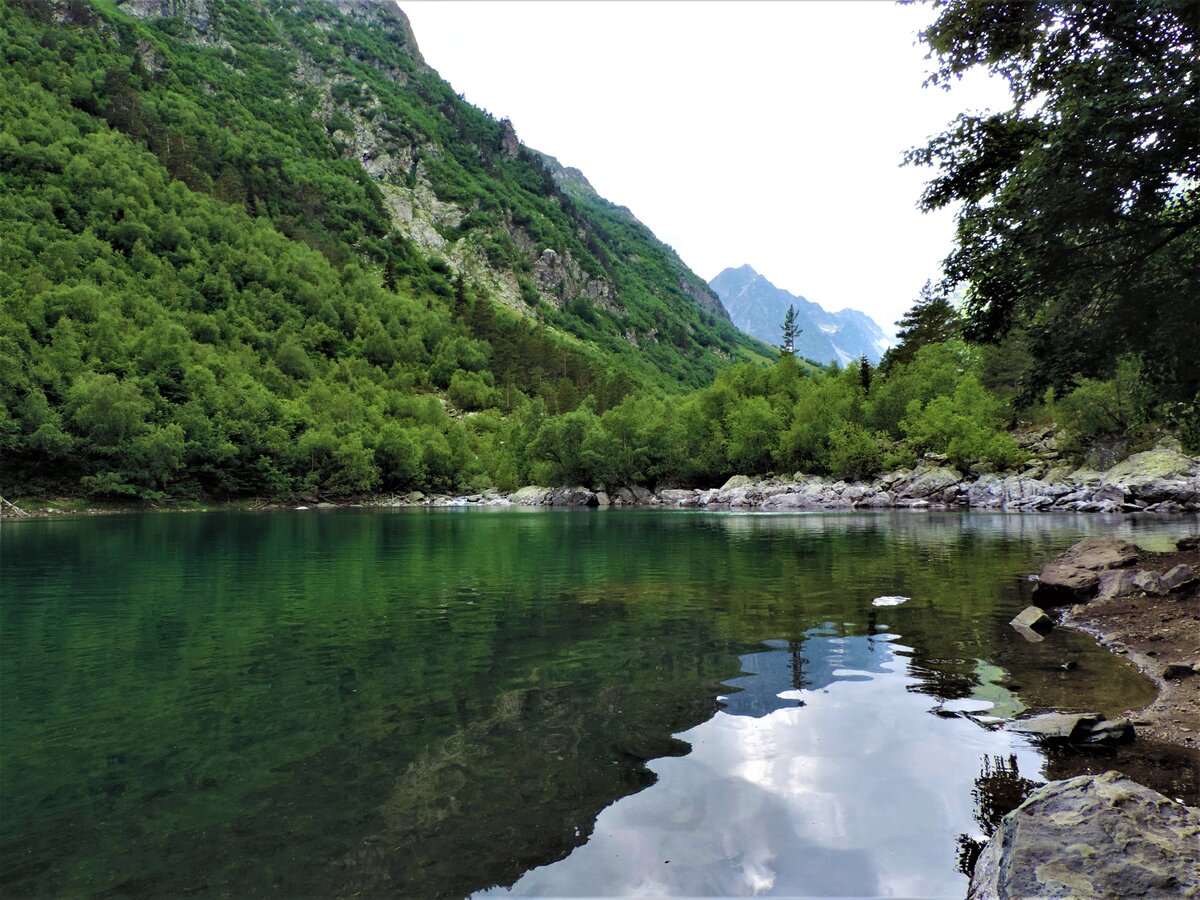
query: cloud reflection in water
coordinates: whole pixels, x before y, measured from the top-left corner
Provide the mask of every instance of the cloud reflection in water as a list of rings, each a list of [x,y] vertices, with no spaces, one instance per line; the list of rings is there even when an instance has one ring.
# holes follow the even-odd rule
[[[831,626],[808,632],[800,642],[769,642],[768,649],[742,657],[745,675],[732,681],[721,713],[679,736],[694,746],[689,756],[651,761],[658,783],[603,810],[591,840],[562,861],[527,872],[510,891],[520,895],[678,896],[685,895],[893,896],[962,897],[967,880],[955,867],[959,834],[975,831],[972,790],[982,757],[1015,755],[1023,772],[1039,772],[1041,757],[1021,737],[983,728],[968,719],[931,716],[938,699],[909,688],[918,684],[896,634],[841,635]]]

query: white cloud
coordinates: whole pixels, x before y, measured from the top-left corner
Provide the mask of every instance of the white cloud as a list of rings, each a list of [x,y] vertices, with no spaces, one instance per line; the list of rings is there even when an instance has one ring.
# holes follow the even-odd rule
[[[628,207],[705,279],[729,265],[749,263],[778,285],[832,309],[861,308],[888,329],[910,304],[926,278],[936,276],[953,237],[950,214],[922,215],[915,208],[928,171],[899,167],[903,152],[940,130],[961,110],[1006,105],[1002,84],[983,78],[967,79],[950,92],[920,87],[929,66],[915,34],[933,15],[928,8],[881,3],[821,2],[438,2],[403,1],[426,60],[473,103],[512,120],[524,142],[581,169],[601,194]]]

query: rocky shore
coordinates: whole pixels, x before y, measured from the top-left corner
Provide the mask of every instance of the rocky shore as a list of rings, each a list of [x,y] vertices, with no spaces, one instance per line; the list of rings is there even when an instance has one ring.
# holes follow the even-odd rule
[[[1047,609],[1061,608],[1060,623],[1088,633],[1114,652],[1128,657],[1159,686],[1157,699],[1146,709],[1127,712],[1139,735],[1200,750],[1200,534],[1182,536],[1174,552],[1150,554],[1117,538],[1093,538],[1079,543],[1043,569],[1034,591],[1034,603]]]
[[[1096,714],[1057,714],[1014,723],[1015,730],[1062,740],[1075,746],[1138,737],[1176,744],[1195,752],[1200,746],[1200,532],[1181,537],[1174,552],[1150,554],[1116,537],[1086,539],[1043,568],[1034,591],[1034,603],[1050,614],[1059,613],[1060,623],[1089,633],[1114,652],[1129,656],[1159,687],[1154,703],[1106,723]],[[1200,812],[1135,782],[1117,771],[1051,782],[1036,789],[1021,805],[1005,816],[977,859],[968,900],[1052,896],[1138,897],[1200,896]],[[1031,640],[1054,625],[1049,617],[1031,607],[1011,623]]]
[[[1168,513],[1200,511],[1200,459],[1181,452],[1176,445],[1170,443],[1131,456],[1104,471],[1039,462],[1020,473],[963,473],[937,459],[927,459],[915,468],[888,473],[869,482],[848,482],[798,473],[786,478],[734,476],[718,489],[663,488],[652,490],[644,486],[598,487],[574,486],[554,488],[528,486],[510,494],[494,492],[455,496],[430,496],[417,492],[378,500],[378,505],[407,506],[644,507],[775,512],[899,508],[922,509],[985,509],[1009,511],[1124,512]]]

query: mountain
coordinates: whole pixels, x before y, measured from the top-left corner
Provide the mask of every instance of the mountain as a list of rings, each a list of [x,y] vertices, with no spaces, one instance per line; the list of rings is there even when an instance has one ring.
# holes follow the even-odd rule
[[[731,362],[766,360],[768,350],[733,326],[713,292],[630,212],[598,196],[582,175],[523,145],[514,126],[470,105],[424,61],[408,20],[392,0],[12,0],[0,6],[0,287],[0,490],[83,490],[97,495],[236,494],[481,486],[527,477],[515,452],[542,415],[573,411],[590,397],[592,412],[604,412],[638,389],[661,395],[707,384]]]
[[[764,342],[776,346],[781,342],[782,321],[790,304],[797,310],[797,325],[803,330],[795,345],[799,356],[821,363],[836,361],[843,365],[865,354],[875,364],[892,342],[879,325],[864,313],[851,309],[830,313],[816,303],[778,288],[747,264],[737,268],[727,268],[709,282],[709,286],[717,293],[735,325],[743,331]]]

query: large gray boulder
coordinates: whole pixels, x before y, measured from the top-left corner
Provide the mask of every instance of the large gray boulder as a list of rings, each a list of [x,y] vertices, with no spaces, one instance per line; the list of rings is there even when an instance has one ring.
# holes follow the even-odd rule
[[[580,507],[598,506],[598,499],[596,493],[582,486],[556,488],[548,492],[544,501],[544,505],[555,506]]]
[[[1104,473],[1103,486],[1118,487],[1130,497],[1146,503],[1170,501],[1189,508],[1200,501],[1200,459],[1189,456],[1174,448],[1161,446],[1152,450],[1132,455]]]
[[[963,474],[952,468],[929,468],[921,466],[904,476],[893,485],[893,492],[898,500],[915,500],[924,499],[934,502],[953,502],[957,496],[957,487],[963,480]]]
[[[1136,546],[1116,537],[1094,537],[1080,541],[1043,569],[1033,593],[1034,604],[1042,607],[1085,602],[1096,594],[1101,582],[1101,573],[1129,565],[1138,558],[1139,552]]]
[[[968,900],[1002,900],[1035,897],[1184,897],[1200,895],[1200,810],[1178,804],[1114,771],[1098,776],[1084,776],[1050,783],[1033,792],[1021,806],[1007,815],[978,858],[970,888]]]
[[[1092,537],[1080,541],[1067,550],[1057,561],[1070,564],[1085,569],[1096,570],[1118,568],[1129,565],[1138,559],[1139,552],[1136,546],[1116,537]]]

